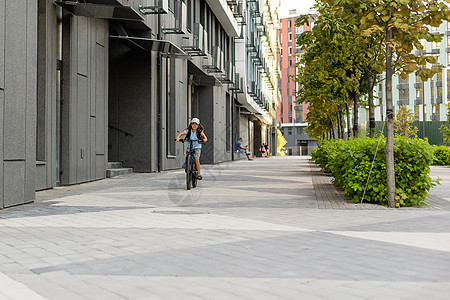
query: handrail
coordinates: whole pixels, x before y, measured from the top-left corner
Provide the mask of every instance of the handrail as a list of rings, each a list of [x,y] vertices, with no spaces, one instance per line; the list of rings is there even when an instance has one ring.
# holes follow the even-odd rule
[[[134,135],[123,130],[112,125],[108,125],[110,129],[114,129],[117,130],[117,131],[122,133],[126,135],[124,136],[129,136],[134,137]]]

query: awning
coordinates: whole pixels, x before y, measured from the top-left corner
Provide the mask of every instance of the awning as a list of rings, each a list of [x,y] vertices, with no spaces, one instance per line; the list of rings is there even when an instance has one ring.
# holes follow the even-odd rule
[[[219,84],[219,83],[214,76],[211,76],[207,74],[202,70],[197,67],[192,61],[188,61],[188,76],[191,83],[198,86],[214,86]]]
[[[63,8],[73,15],[80,16],[96,18],[111,19],[121,20],[138,21],[145,21],[142,15],[131,7],[129,6],[122,6],[119,1],[113,0],[84,0],[83,2],[73,1],[59,1],[55,3]]]
[[[161,52],[164,54],[171,56],[184,56],[189,57],[184,51],[171,42],[166,40],[160,40],[144,38],[137,37],[123,36],[110,36],[110,38],[115,39],[121,40],[127,43],[129,43],[132,47],[136,47],[141,49],[145,51],[154,51]]]

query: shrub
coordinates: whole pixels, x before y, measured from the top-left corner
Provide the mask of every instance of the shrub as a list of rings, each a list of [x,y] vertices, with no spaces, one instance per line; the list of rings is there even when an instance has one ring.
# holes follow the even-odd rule
[[[343,141],[321,143],[318,148],[328,148],[317,150],[314,159],[318,159],[320,165],[326,171],[331,172],[334,184],[342,188],[346,196],[357,202],[361,201],[367,182],[367,190],[364,196],[364,201],[385,205],[387,204],[386,171],[384,148],[386,143],[384,136],[378,139],[362,138]],[[411,206],[424,205],[429,189],[435,184],[429,175],[433,154],[433,149],[427,141],[402,137],[397,137],[394,141],[394,148],[396,183],[396,194],[397,206]],[[367,181],[373,161],[373,166],[369,181]]]
[[[434,146],[434,152],[433,161],[433,165],[438,165],[442,166],[446,165],[450,165],[450,147],[446,146]]]
[[[334,157],[338,151],[338,150],[345,142],[339,139],[331,139],[329,140],[324,140],[319,142],[317,148],[313,149],[311,153],[312,159],[314,161],[321,167],[324,172],[331,173],[328,166],[329,162],[334,160]]]

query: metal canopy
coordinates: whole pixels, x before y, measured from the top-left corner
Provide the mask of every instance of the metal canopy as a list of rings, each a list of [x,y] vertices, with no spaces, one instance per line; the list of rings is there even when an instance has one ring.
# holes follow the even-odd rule
[[[212,76],[208,75],[199,68],[192,62],[188,60],[188,76],[191,83],[198,86],[215,86],[219,84],[219,83],[214,76]]]
[[[83,2],[75,1],[60,1],[55,3],[63,8],[73,15],[80,16],[96,18],[111,19],[121,20],[138,21],[144,21],[144,18],[135,10],[131,7],[127,6],[122,6],[118,1],[114,0],[84,0]]]
[[[139,48],[145,51],[154,51],[161,52],[166,55],[183,56],[189,57],[184,51],[175,45],[171,42],[166,40],[160,40],[144,38],[137,37],[123,36],[110,36],[110,38],[121,40],[130,44],[135,47]]]

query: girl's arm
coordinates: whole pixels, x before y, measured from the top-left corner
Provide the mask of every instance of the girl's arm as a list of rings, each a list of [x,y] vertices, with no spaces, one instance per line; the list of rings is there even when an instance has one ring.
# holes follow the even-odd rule
[[[180,132],[176,138],[177,143],[180,139],[180,137],[186,134],[183,130],[182,132]]]
[[[203,138],[203,142],[207,142],[207,138],[203,131],[202,130],[201,134]]]

